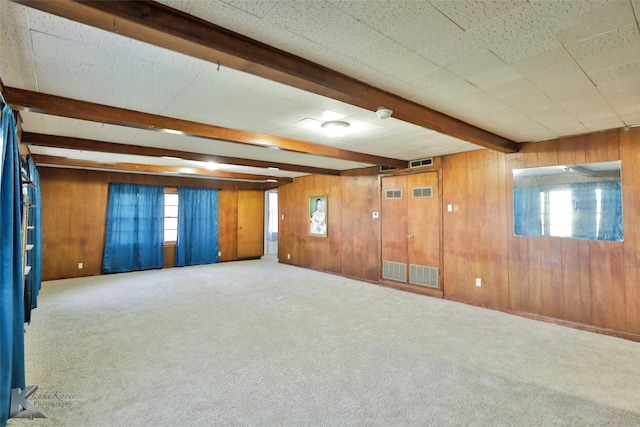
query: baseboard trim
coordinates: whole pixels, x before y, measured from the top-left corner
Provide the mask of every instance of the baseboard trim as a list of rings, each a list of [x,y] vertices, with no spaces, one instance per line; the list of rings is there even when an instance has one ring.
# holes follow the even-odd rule
[[[381,286],[409,292],[439,298],[443,298],[443,291],[438,289],[434,289],[421,286],[408,284],[397,282],[382,279],[377,283]]]
[[[575,322],[559,319],[537,314],[520,311],[502,307],[498,307],[461,298],[444,296],[444,299],[465,304],[493,310],[534,320],[541,321],[567,327],[619,338],[636,342],[640,342],[640,334],[636,334],[628,332],[621,331]]]

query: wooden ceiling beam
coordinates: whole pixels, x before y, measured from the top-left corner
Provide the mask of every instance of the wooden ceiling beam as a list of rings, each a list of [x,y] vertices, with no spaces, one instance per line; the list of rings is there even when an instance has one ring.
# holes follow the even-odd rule
[[[424,127],[488,148],[506,153],[518,152],[519,145],[510,140],[445,114],[408,100],[317,64],[215,25],[158,3],[147,1],[124,1],[118,2],[62,0],[58,1],[38,0],[13,0],[20,3],[50,13],[121,35],[252,74],[373,111],[382,106],[393,110],[395,118]]]
[[[375,165],[384,165],[402,168],[407,167],[408,162],[401,160],[355,152],[334,147],[281,137],[220,127],[212,125],[130,110],[42,93],[9,87],[5,87],[5,99],[14,109],[95,122],[156,131],[180,132],[185,135],[242,144],[255,147],[268,148],[299,153],[315,155]]]
[[[38,166],[51,166],[70,167],[87,169],[110,170],[126,171],[132,173],[142,173],[165,174],[188,176],[208,177],[239,181],[247,181],[268,182],[282,184],[293,182],[293,178],[262,175],[237,173],[221,171],[215,171],[199,168],[164,166],[120,162],[116,163],[107,163],[74,159],[70,159],[62,157],[43,155],[31,155]]]
[[[275,168],[280,170],[311,174],[318,174],[339,176],[342,172],[337,170],[290,164],[249,159],[245,159],[216,155],[175,150],[151,147],[98,141],[87,139],[23,132],[22,144],[44,147],[91,151],[97,152],[158,157],[174,157],[187,160],[211,162],[222,164],[263,168]]]

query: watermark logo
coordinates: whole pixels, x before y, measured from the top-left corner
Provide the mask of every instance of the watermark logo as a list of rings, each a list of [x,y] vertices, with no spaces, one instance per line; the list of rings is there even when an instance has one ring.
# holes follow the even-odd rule
[[[12,389],[10,408],[10,418],[27,418],[31,419],[38,418],[48,418],[26,399],[38,389],[37,385],[27,386],[25,389],[16,388]]]

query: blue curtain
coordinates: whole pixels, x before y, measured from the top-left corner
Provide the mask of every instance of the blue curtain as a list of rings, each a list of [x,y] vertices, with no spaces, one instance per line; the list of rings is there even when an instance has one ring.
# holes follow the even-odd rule
[[[180,266],[215,263],[219,261],[218,254],[218,190],[210,189],[178,187],[178,196],[179,209],[178,216],[178,235],[176,244],[175,265]]]
[[[601,213],[597,238],[598,240],[623,241],[622,196],[621,180],[615,181],[606,181],[598,183],[601,190]]]
[[[516,235],[531,236],[539,236],[542,234],[541,203],[540,196],[541,188],[535,184],[530,186],[519,186],[514,188],[514,230]]]
[[[27,253],[27,265],[31,266],[31,270],[25,281],[25,322],[31,322],[31,310],[37,308],[37,298],[41,288],[42,272],[42,233],[40,183],[39,173],[31,156],[29,156],[25,167],[29,180],[35,185],[28,187],[28,195],[30,204],[34,206],[29,212],[28,224],[33,225],[33,230],[27,233],[27,243],[33,245],[33,249]]]
[[[3,105],[1,120],[2,132],[0,168],[0,424],[4,425],[9,416],[12,387],[24,389],[25,385],[24,352],[24,298],[21,241],[21,207],[22,201],[21,188],[20,159],[18,147],[16,122],[12,109],[7,105]]]
[[[104,273],[123,272],[156,268],[162,268],[164,263],[164,241],[163,237],[164,223],[164,188],[160,186],[114,183],[110,183],[103,268]]]
[[[572,219],[572,237],[586,239],[596,239],[596,183],[592,182],[584,182],[582,183],[575,183],[571,185],[571,192],[574,209]]]

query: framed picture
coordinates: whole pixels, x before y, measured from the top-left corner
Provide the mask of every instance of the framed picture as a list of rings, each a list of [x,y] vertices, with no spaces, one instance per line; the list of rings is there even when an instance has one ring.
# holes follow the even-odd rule
[[[319,237],[327,237],[327,227],[328,223],[327,216],[327,195],[321,196],[313,196],[309,197],[309,235]]]

